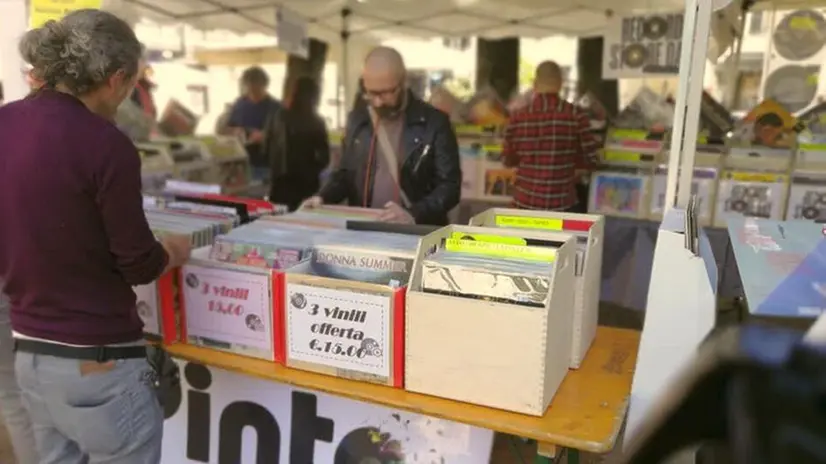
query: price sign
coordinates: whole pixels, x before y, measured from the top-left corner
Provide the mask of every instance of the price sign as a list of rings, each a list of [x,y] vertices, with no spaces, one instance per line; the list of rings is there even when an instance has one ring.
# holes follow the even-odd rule
[[[189,264],[183,267],[183,295],[185,304],[187,333],[192,336],[208,338],[212,340],[264,350],[272,350],[272,336],[270,282],[269,276],[242,272],[233,270],[212,268]]]
[[[137,304],[137,312],[144,325],[144,332],[150,334],[161,336],[160,316],[157,283],[154,283],[133,287],[136,296]]]
[[[289,359],[358,372],[385,378],[390,378],[391,297],[387,295],[368,294],[288,283],[286,304],[287,324],[287,355]]]

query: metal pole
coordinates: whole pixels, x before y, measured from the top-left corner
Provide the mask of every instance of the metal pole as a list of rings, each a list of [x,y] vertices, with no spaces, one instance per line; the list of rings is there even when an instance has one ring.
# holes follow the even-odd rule
[[[703,80],[707,57],[708,44],[713,6],[711,1],[700,1],[698,7],[696,21],[696,26],[688,88],[682,90],[687,94],[688,102],[685,117],[685,130],[683,138],[683,147],[677,194],[677,207],[686,208],[690,199],[698,132],[699,128],[700,110],[703,93]]]
[[[731,111],[737,102],[741,84],[739,77],[740,73],[739,71],[741,59],[743,38],[746,25],[747,10],[744,9],[741,13],[740,28],[736,44],[736,48],[734,49],[729,61],[728,80],[726,87],[728,90],[726,105]]]
[[[676,97],[674,122],[671,135],[671,143],[667,173],[667,183],[664,208],[668,210],[673,208],[677,193],[678,171],[681,159],[685,121],[685,111],[687,104],[687,90],[690,85],[690,76],[688,71],[691,67],[692,56],[697,20],[697,0],[687,0],[684,15],[681,55],[679,67],[680,76],[678,90]]]
[[[350,17],[352,14],[352,10],[346,7],[341,10],[341,30],[340,34],[341,42],[341,58],[338,65],[340,81],[339,82],[339,89],[342,97],[338,99],[339,105],[343,105],[344,114],[348,114],[350,106],[349,102],[349,40],[351,35],[350,30]],[[343,121],[341,121],[342,109],[340,106],[337,112],[337,121],[339,129],[344,126]]]

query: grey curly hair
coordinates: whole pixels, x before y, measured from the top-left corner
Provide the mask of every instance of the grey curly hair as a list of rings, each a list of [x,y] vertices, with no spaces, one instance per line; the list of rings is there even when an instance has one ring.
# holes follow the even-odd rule
[[[82,9],[69,13],[59,21],[49,21],[44,26],[28,31],[20,41],[19,50],[24,60],[32,66],[33,77],[43,82],[47,86],[53,87],[61,84],[75,95],[83,95],[95,89],[115,73],[121,70],[131,79],[138,71],[139,63],[142,58],[143,48],[132,29],[127,23],[111,13],[94,9]]]

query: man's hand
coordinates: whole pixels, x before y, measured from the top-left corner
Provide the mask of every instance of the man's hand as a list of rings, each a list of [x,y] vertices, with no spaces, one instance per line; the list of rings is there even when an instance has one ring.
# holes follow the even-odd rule
[[[304,201],[301,205],[299,209],[311,209],[319,207],[323,205],[323,199],[319,196],[312,196]]]
[[[247,138],[247,142],[250,143],[259,143],[263,142],[264,136],[263,132],[259,130],[252,130],[249,134]]]
[[[389,202],[385,205],[384,209],[379,217],[380,221],[384,222],[400,224],[415,224],[415,220],[409,212],[394,202]]]
[[[162,237],[160,241],[169,256],[169,260],[165,272],[181,266],[189,260],[191,252],[191,239],[188,235],[174,234],[167,234]]]

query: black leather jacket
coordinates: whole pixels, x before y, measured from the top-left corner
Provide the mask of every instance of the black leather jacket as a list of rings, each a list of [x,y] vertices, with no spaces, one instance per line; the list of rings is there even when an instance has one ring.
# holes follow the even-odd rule
[[[412,204],[409,209],[417,224],[444,225],[448,223],[447,213],[460,202],[462,177],[457,140],[448,116],[441,111],[409,94],[402,139],[403,152],[399,153],[401,167],[400,178],[401,187]],[[363,206],[367,197],[367,207],[380,207],[383,205],[370,205],[376,168],[374,155],[373,165],[369,170],[371,178],[367,181],[368,191],[364,192],[365,178],[373,131],[371,119],[367,108],[360,108],[349,113],[339,166],[319,193],[325,203],[337,204],[344,201],[353,206]]]

